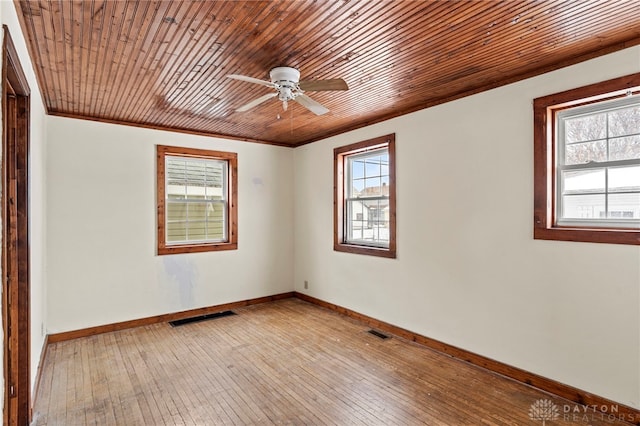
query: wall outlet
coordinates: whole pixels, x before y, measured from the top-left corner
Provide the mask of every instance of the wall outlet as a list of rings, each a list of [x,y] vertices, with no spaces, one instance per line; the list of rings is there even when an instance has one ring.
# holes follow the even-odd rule
[[[308,289],[309,285],[308,281],[306,279],[304,282],[304,289]]]

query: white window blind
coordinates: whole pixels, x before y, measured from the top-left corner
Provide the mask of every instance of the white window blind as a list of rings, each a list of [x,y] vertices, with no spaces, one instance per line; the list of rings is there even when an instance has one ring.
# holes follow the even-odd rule
[[[165,165],[166,241],[168,245],[175,244],[217,242],[226,241],[228,237],[227,233],[228,173],[228,162],[224,160],[193,158],[174,156],[165,156]]]

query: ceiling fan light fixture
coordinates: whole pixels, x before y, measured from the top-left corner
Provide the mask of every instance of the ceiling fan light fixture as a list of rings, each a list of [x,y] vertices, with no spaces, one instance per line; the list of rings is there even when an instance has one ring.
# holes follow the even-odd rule
[[[292,88],[288,86],[284,85],[278,87],[278,99],[284,102],[291,100],[292,100],[296,97],[297,93],[297,92],[296,88]]]

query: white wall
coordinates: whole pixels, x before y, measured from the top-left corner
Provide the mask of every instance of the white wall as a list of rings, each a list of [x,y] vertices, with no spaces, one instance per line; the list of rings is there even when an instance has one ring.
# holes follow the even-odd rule
[[[29,166],[29,190],[30,196],[29,201],[30,263],[31,299],[30,303],[31,315],[31,379],[34,386],[39,361],[45,337],[46,299],[46,258],[44,249],[46,236],[46,208],[45,201],[46,195],[44,165],[46,138],[45,122],[46,118],[43,103],[21,29],[13,2],[5,1],[0,1],[0,22],[8,27],[31,91],[31,116]],[[4,385],[0,381],[0,392],[4,390]],[[0,350],[0,364],[3,354]]]
[[[292,165],[293,150],[286,148],[56,117],[48,117],[47,179],[48,333],[54,333],[293,291]],[[156,144],[238,152],[239,203],[238,250],[162,256],[156,256]]]
[[[295,282],[296,290],[410,330],[635,407],[640,407],[640,247],[630,246],[533,240],[533,147],[532,100],[537,97],[640,71],[640,47],[633,48],[480,94],[407,115],[296,149],[294,158],[295,262]],[[332,251],[333,148],[396,132],[397,168],[397,260],[393,260]],[[303,280],[309,281],[309,290],[303,290]]]

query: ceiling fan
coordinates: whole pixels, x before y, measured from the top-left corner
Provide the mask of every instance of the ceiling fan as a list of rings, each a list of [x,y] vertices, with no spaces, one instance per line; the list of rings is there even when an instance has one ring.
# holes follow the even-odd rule
[[[264,95],[236,109],[237,112],[245,112],[270,99],[276,97],[283,103],[283,108],[286,112],[289,101],[295,101],[317,115],[322,115],[330,111],[325,107],[303,93],[306,91],[320,91],[349,90],[346,82],[342,79],[310,80],[299,81],[300,75],[300,71],[292,67],[281,66],[272,69],[269,74],[271,81],[261,80],[256,78],[235,74],[226,75],[229,78],[254,83],[269,87],[275,89],[275,92]]]

